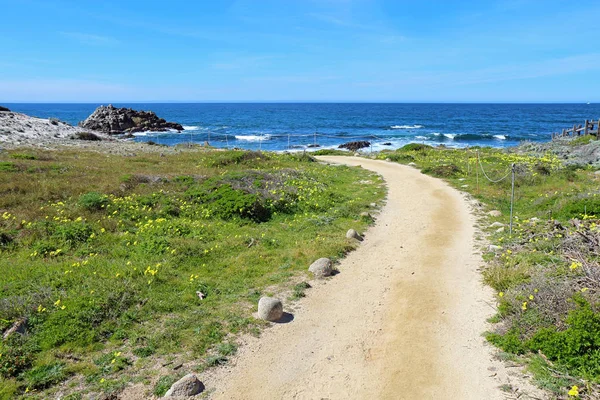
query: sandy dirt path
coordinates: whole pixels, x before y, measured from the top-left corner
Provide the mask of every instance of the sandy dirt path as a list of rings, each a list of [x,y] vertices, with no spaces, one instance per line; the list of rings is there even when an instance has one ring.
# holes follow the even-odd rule
[[[499,390],[501,364],[492,360],[492,352],[480,334],[487,329],[485,321],[492,313],[492,293],[481,284],[478,269],[481,261],[474,247],[475,221],[463,196],[443,182],[426,176],[411,167],[380,161],[351,157],[320,157],[320,161],[358,165],[381,174],[389,188],[387,203],[377,218],[377,224],[366,233],[365,241],[338,266],[341,273],[323,282],[317,282],[294,312],[293,322],[276,324],[241,349],[235,364],[227,367],[206,383],[214,399],[459,399],[489,400],[512,398]]]

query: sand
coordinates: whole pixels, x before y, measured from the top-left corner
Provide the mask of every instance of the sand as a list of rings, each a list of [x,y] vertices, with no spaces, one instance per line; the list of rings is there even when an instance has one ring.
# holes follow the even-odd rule
[[[509,369],[493,357],[494,351],[480,335],[489,328],[485,320],[494,313],[493,292],[482,284],[479,269],[482,262],[475,245],[475,218],[465,197],[441,181],[421,174],[418,170],[398,164],[352,157],[319,157],[321,161],[358,165],[381,174],[387,182],[389,190],[386,206],[382,209],[375,226],[366,233],[365,241],[338,266],[340,273],[323,282],[316,282],[298,308],[285,310],[293,313],[293,320],[287,323],[275,324],[258,338],[248,338],[232,364],[206,374],[202,378],[212,399],[478,399],[544,398],[522,381],[517,368]]]

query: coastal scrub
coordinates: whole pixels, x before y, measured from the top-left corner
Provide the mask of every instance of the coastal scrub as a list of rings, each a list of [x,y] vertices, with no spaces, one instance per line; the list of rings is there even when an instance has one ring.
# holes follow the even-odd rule
[[[0,171],[0,326],[3,332],[23,320],[25,334],[14,333],[0,344],[0,398],[37,395],[44,397],[82,393],[116,393],[130,381],[157,382],[156,367],[176,360],[198,370],[226,361],[236,348],[235,336],[242,333],[257,334],[262,324],[251,316],[259,297],[285,290],[298,299],[310,285],[302,284],[307,266],[318,257],[340,258],[354,247],[343,235],[350,226],[363,230],[369,222],[359,215],[385,195],[381,179],[364,169],[324,166],[308,156],[236,151],[185,151],[164,156],[149,153],[131,157],[69,150],[47,152],[27,150],[33,157],[21,157],[17,151],[0,153],[0,165],[10,165]],[[162,382],[155,391],[163,393]]]

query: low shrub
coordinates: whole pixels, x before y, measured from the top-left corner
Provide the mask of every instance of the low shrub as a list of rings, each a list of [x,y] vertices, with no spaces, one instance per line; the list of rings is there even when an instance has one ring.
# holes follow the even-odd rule
[[[95,134],[90,132],[79,132],[75,135],[75,139],[89,141],[100,141],[103,139],[102,138]]]
[[[419,143],[410,143],[397,150],[405,152],[410,151],[423,151],[431,149],[433,149],[433,147],[431,146]]]
[[[84,208],[90,211],[98,211],[106,207],[109,203],[109,198],[105,195],[101,194],[97,192],[89,192],[84,194],[79,197],[79,205]]]

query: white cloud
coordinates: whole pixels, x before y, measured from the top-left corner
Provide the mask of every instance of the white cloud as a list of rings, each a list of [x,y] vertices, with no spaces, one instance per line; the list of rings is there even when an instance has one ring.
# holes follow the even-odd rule
[[[101,46],[112,46],[116,45],[120,43],[117,39],[107,36],[98,35],[79,32],[60,32],[61,35],[86,45]]]

